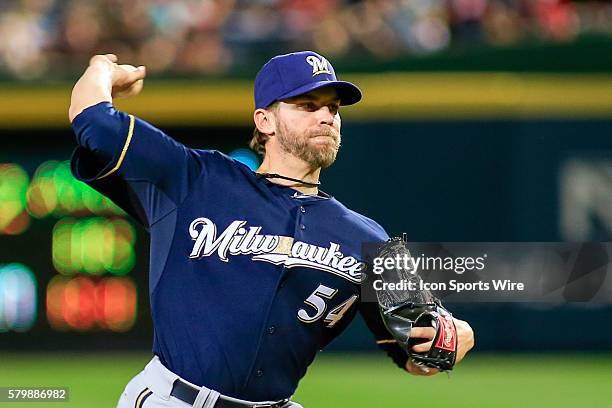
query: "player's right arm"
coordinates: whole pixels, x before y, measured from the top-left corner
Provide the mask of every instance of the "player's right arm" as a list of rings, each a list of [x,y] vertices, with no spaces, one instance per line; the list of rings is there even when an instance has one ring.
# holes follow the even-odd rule
[[[73,89],[69,114],[78,145],[72,157],[71,166],[73,175],[113,200],[118,205],[145,225],[150,226],[175,209],[187,195],[195,180],[203,173],[202,154],[197,153],[172,139],[159,129],[133,115],[118,110],[112,105],[113,98],[131,96],[140,92],[145,72],[143,68],[117,64],[114,54],[93,56],[86,70]]]
[[[117,64],[117,57],[113,54],[108,54],[104,55],[96,55],[90,59],[89,65],[85,72],[78,81],[72,91],[69,113],[70,122],[73,122],[76,116],[88,107],[95,105],[101,102],[107,102],[112,103],[113,97],[126,97],[137,95],[142,88],[143,81],[146,75],[146,71],[144,66],[136,67],[129,65],[121,65]]]

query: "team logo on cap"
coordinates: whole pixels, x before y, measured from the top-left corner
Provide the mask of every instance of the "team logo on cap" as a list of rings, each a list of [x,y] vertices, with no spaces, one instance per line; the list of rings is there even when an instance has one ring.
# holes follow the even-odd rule
[[[306,58],[307,63],[313,67],[313,76],[326,73],[328,74],[332,74],[328,67],[328,61],[322,56],[320,59],[313,55],[311,55]]]

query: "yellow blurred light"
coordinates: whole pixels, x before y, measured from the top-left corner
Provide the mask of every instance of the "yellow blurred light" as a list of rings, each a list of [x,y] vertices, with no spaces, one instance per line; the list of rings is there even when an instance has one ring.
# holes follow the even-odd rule
[[[53,177],[53,173],[59,162],[55,161],[48,161],[41,164],[37,169],[30,184],[27,194],[27,208],[29,213],[33,216],[39,218],[45,217],[54,211],[57,206],[57,195],[56,186]]]
[[[40,218],[50,215],[63,216],[71,214],[78,215],[90,214],[105,215],[124,215],[126,214],[108,199],[86,184],[75,179],[72,175],[69,161],[58,162],[53,160],[42,163],[36,171],[27,193],[27,208],[29,213],[35,217]]]
[[[77,271],[85,272],[82,260],[84,255],[87,255],[83,251],[84,244],[82,235],[84,219],[76,222],[72,227],[70,233],[70,264],[73,269]]]
[[[41,218],[50,214],[57,207],[57,196],[55,192],[55,185],[50,179],[47,178],[43,179],[36,179],[31,183],[27,192],[27,208],[29,213],[36,218]]]
[[[111,221],[108,225],[107,235],[113,239],[113,246],[106,247],[111,250],[106,252],[103,260],[106,270],[117,275],[123,275],[130,271],[133,267],[135,259],[134,247],[135,239],[135,231],[130,223],[121,219]]]
[[[8,163],[2,163],[0,166],[0,234],[9,234],[14,235],[19,234],[26,230],[30,223],[29,216],[25,209],[26,195],[29,179],[28,175],[22,167],[16,164]]]
[[[117,275],[123,275],[127,273],[133,268],[135,259],[134,247],[135,241],[135,230],[128,221],[121,219],[110,220],[104,218],[96,217],[78,220],[70,218],[61,219],[54,227],[52,238],[52,257],[55,268],[64,275],[70,275],[78,272],[93,275],[98,275],[107,272]]]
[[[105,272],[103,261],[104,248],[110,243],[112,243],[112,237],[109,239],[105,236],[107,220],[98,218],[82,221],[79,226],[81,235],[79,243],[80,257],[83,269],[90,274],[96,274]]]
[[[76,271],[72,266],[72,252],[71,240],[72,228],[76,221],[70,218],[61,219],[54,227],[52,234],[52,259],[54,267],[60,273],[67,275],[75,273]]]
[[[29,227],[30,223],[30,217],[26,211],[21,211],[12,221],[10,224],[5,227],[3,233],[9,235],[18,235],[24,232]]]

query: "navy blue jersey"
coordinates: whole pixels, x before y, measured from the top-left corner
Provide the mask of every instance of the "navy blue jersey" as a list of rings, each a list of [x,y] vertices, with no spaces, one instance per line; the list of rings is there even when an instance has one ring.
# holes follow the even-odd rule
[[[325,195],[311,196],[257,177],[248,167],[219,152],[190,149],[174,141],[158,129],[135,117],[115,110],[110,103],[103,102],[88,108],[76,117],[73,124],[79,145],[72,158],[73,174],[110,198],[147,228],[151,236],[149,290],[154,330],[153,351],[170,370],[193,383],[206,386],[229,396],[250,400],[275,400],[291,396],[315,355],[343,330],[360,309],[377,339],[389,338],[375,306],[359,303],[359,284],[363,263],[360,256],[362,242],[378,242],[388,239],[386,232],[375,222],[347,208],[334,198]],[[403,366],[405,358],[400,349],[386,344],[387,350],[399,366]]]

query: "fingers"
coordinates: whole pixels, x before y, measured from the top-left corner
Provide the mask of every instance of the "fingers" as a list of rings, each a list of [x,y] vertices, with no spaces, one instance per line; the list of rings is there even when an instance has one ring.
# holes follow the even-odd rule
[[[426,339],[431,341],[425,342],[412,346],[411,350],[418,353],[427,352],[431,348],[436,332],[434,328],[430,327],[415,327],[411,329],[410,337],[413,338]]]
[[[118,66],[123,68],[131,74],[127,76],[130,82],[134,82],[138,80],[144,79],[146,75],[146,70],[145,66],[134,67],[131,65],[123,64]],[[90,60],[89,64],[91,65],[102,64],[111,65],[115,68],[117,66],[118,58],[115,54],[99,54],[93,56]]]
[[[146,68],[143,66],[135,67],[131,65],[125,64],[116,65],[122,73],[121,74],[126,80],[130,82],[134,82],[141,79],[144,79],[146,75]]]
[[[140,80],[145,78],[146,76],[146,70],[145,66],[139,66],[133,73],[135,80]]]
[[[423,365],[417,364],[410,358],[407,362],[405,367],[407,371],[414,375],[421,376],[431,376],[439,373],[439,369],[428,367]]]
[[[143,87],[143,81],[146,75],[146,70],[144,66],[136,67],[125,64],[115,64],[112,74],[111,82],[112,84],[112,96],[121,98],[133,96],[139,94]]]
[[[101,63],[104,64],[112,63],[116,63],[117,61],[117,56],[113,54],[106,54],[102,55],[98,54],[99,55],[95,55],[89,60],[89,65],[93,65]]]
[[[410,336],[412,338],[419,338],[428,339],[430,340],[434,338],[436,333],[435,329],[432,327],[414,327],[411,329]]]
[[[139,94],[143,88],[144,79],[146,75],[146,69],[142,66],[138,68],[130,65],[117,65],[113,72],[112,83],[112,97],[123,98],[134,96]]]
[[[413,327],[411,331],[410,336],[412,338],[426,339],[431,341],[425,342],[412,346],[411,350],[418,353],[427,352],[431,347],[433,343],[433,340],[436,334],[436,330],[432,327]]]
[[[137,68],[136,68],[129,66],[133,70],[129,72],[128,73],[125,79],[125,84],[130,85],[134,84],[140,81],[144,80],[144,79],[146,75],[146,70],[143,65]]]
[[[429,341],[425,343],[418,344],[412,347],[412,351],[419,353],[426,352],[430,349],[433,343],[433,341]]]

